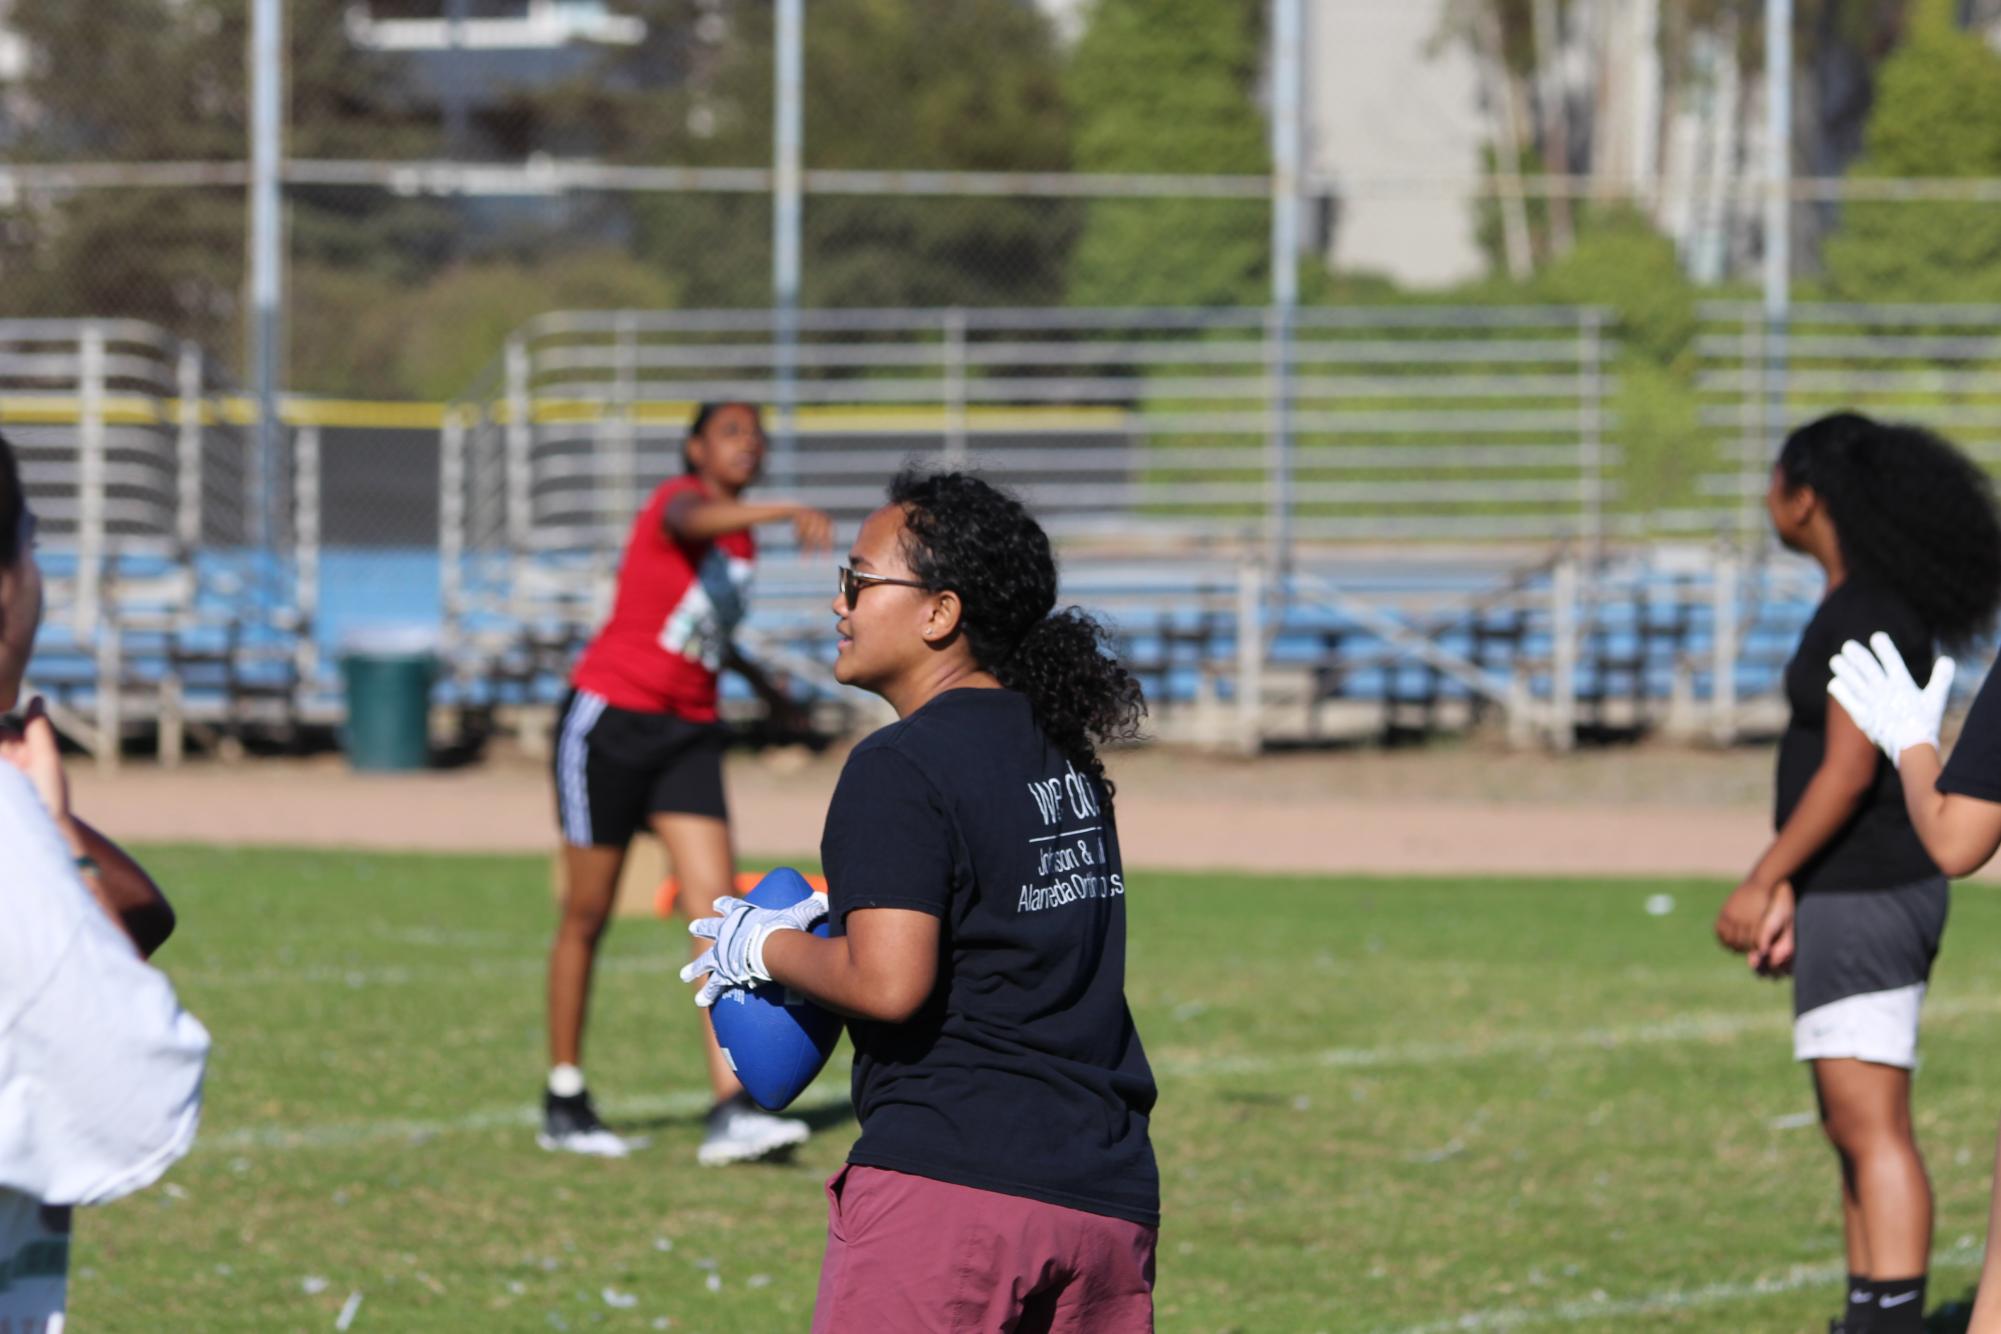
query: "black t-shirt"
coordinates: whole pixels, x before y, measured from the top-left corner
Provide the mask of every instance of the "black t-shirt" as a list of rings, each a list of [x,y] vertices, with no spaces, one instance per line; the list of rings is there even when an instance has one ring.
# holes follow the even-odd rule
[[[1037,728],[1025,697],[999,688],[947,691],[856,746],[844,767],[829,809],[821,847],[835,935],[856,909],[891,908],[930,912],[942,921],[939,978],[929,999],[907,1023],[850,1022],[856,1055],[851,1086],[861,1132],[848,1161],[1158,1226],[1158,1174],[1147,1127],[1157,1090],[1125,999],[1125,884],[1112,814],[1098,781],[1078,774]]]
[[[1775,827],[1785,824],[1825,757],[1830,661],[1849,639],[1867,646],[1873,632],[1887,631],[1916,679],[1927,680],[1934,659],[1932,639],[1914,610],[1891,592],[1852,577],[1826,596],[1805,628],[1783,679],[1792,714],[1779,746]],[[1896,770],[1886,756],[1878,755],[1875,779],[1848,823],[1791,878],[1796,892],[1896,888],[1938,874],[1911,825]]]
[[[2001,668],[1990,670],[1978,693],[1961,732],[1936,784],[1937,791],[1964,795],[2001,804],[2001,684]]]

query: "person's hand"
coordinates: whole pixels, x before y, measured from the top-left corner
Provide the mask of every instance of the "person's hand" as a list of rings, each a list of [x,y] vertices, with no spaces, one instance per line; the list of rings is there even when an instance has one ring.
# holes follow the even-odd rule
[[[1770,904],[1758,927],[1754,946],[1749,955],[1749,965],[1760,976],[1771,978],[1782,977],[1791,974],[1796,945],[1795,931],[1796,901],[1791,882],[1781,883],[1773,893]]]
[[[796,541],[801,550],[810,553],[831,551],[833,528],[832,519],[823,511],[802,504],[794,512],[792,520]]]
[[[1726,900],[1719,913],[1715,927],[1717,938],[1724,947],[1738,953],[1748,953],[1756,946],[1759,929],[1777,892],[1774,886],[1757,880],[1746,880],[1738,886]]]
[[[701,919],[690,923],[689,934],[714,941],[713,946],[679,972],[682,982],[692,982],[706,973],[709,977],[696,996],[696,1005],[707,1009],[728,988],[753,986],[772,980],[764,961],[764,946],[772,933],[782,930],[808,931],[829,911],[825,897],[815,892],[784,910],[755,907],[745,900],[727,896],[716,899],[713,906],[720,916]]]
[[[68,786],[55,730],[48,716],[44,699],[37,695],[30,702],[17,727],[9,726],[0,730],[0,760],[13,765],[28,777],[43,805],[58,825],[66,828],[72,823]]]
[[[1956,669],[1952,657],[1938,657],[1930,679],[1922,689],[1916,684],[1890,636],[1880,631],[1872,635],[1869,649],[1850,639],[1829,663],[1833,676],[1827,690],[1869,739],[1883,749],[1896,765],[1905,749],[1928,744],[1937,747],[1941,724]]]

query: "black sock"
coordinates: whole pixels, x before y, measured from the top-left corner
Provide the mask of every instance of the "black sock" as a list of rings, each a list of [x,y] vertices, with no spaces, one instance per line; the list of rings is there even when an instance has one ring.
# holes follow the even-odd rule
[[[1910,1279],[1875,1280],[1876,1310],[1869,1329],[1887,1334],[1919,1334],[1923,1329],[1925,1301],[1926,1276],[1921,1274]]]
[[[1851,1273],[1848,1277],[1847,1302],[1842,1319],[1845,1327],[1852,1334],[1857,1334],[1868,1329],[1873,1319],[1877,1294],[1874,1283],[1865,1276]]]

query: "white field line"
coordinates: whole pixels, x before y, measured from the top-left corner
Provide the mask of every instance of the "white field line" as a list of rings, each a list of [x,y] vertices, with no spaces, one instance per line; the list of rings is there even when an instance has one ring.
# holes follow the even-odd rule
[[[1783,1032],[1787,1023],[1781,1012],[1703,1015],[1656,1024],[1550,1033],[1506,1034],[1470,1042],[1399,1044],[1375,1048],[1336,1048],[1290,1057],[1169,1058],[1154,1065],[1167,1078],[1218,1078],[1309,1069],[1419,1067],[1504,1056],[1551,1055],[1567,1051],[1610,1051],[1633,1046],[1725,1039],[1756,1031]],[[390,1119],[291,1126],[253,1126],[201,1137],[197,1148],[214,1151],[305,1150],[400,1140],[420,1142],[440,1135],[534,1126],[537,1110],[527,1102],[437,1120]],[[691,1114],[708,1106],[708,1094],[690,1089],[611,1104],[613,1118]],[[2001,1012],[2001,996],[1937,1002],[1927,1008],[1934,1020]],[[832,1095],[822,1100],[837,1106],[845,1096],[845,1075],[829,1072],[808,1089]],[[672,961],[663,961],[645,971],[665,971]]]
[[[363,968],[316,965],[296,968],[268,967],[236,973],[205,972],[198,969],[170,973],[178,986],[198,990],[227,990],[295,984],[325,984],[360,989],[382,986],[400,986],[451,979],[540,975],[547,970],[547,955],[458,960],[446,965],[434,963]],[[597,972],[651,974],[677,972],[686,963],[660,955],[637,955],[599,959],[595,966]]]
[[[1839,1297],[1838,1286],[1845,1277],[1845,1265],[1837,1263],[1795,1266],[1778,1275],[1741,1283],[1712,1284],[1694,1288],[1673,1288],[1633,1298],[1595,1297],[1562,1302],[1542,1310],[1496,1307],[1420,1324],[1377,1327],[1374,1334],[1466,1334],[1478,1331],[1506,1331],[1535,1326],[1675,1313],[1823,1286],[1830,1287],[1830,1305]],[[1962,1242],[1933,1252],[1931,1264],[1934,1271],[1943,1267],[1980,1263],[1983,1252],[1979,1246]]]
[[[1274,1073],[1316,1069],[1371,1068],[1437,1065],[1505,1056],[1552,1055],[1569,1051],[1614,1050],[1626,1047],[1728,1039],[1756,1032],[1782,1033],[1790,1030],[1791,1019],[1782,1009],[1749,1012],[1700,1014],[1651,1024],[1536,1033],[1501,1033],[1488,1038],[1453,1042],[1417,1042],[1374,1047],[1332,1048],[1281,1056],[1169,1057],[1154,1062],[1157,1072],[1168,1076],[1209,1077]],[[2001,1013],[2001,995],[1930,1002],[1925,1008],[1925,1017],[1932,1020]]]
[[[404,1141],[414,1146],[443,1135],[498,1129],[530,1129],[540,1123],[540,1110],[525,1100],[517,1105],[479,1110],[454,1118],[426,1120],[400,1118],[294,1126],[256,1126],[198,1137],[195,1150],[206,1152],[284,1151],[343,1148],[387,1141]],[[605,1113],[612,1121],[699,1113],[711,1106],[712,1096],[707,1090],[688,1089],[607,1103]],[[845,1076],[814,1081],[795,1108],[803,1112],[846,1104]]]

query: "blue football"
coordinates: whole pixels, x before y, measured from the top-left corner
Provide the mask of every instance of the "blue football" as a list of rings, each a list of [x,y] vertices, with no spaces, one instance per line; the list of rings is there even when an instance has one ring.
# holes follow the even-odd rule
[[[844,1025],[838,1016],[775,982],[752,989],[734,988],[719,996],[711,1010],[717,1041],[749,1096],[762,1108],[773,1112],[788,1106],[818,1076],[839,1040]],[[767,908],[786,908],[814,892],[803,877],[790,867],[772,870],[745,896],[750,904]],[[825,918],[812,929],[823,938],[830,933]]]

